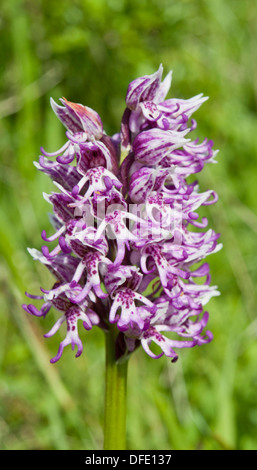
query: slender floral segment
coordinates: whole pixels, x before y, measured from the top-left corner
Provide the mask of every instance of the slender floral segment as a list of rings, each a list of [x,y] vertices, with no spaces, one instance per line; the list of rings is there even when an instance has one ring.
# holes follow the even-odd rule
[[[166,97],[171,84],[171,72],[162,80],[163,69],[161,65],[156,73],[138,78],[129,84],[126,97],[126,107],[122,118],[120,132],[109,137],[97,112],[88,107],[61,99],[61,106],[51,100],[52,109],[66,129],[66,143],[54,153],[42,152],[35,166],[53,180],[56,189],[50,194],[44,194],[45,199],[51,204],[53,212],[51,218],[53,233],[42,232],[43,245],[41,250],[28,249],[33,258],[46,265],[56,279],[51,289],[41,288],[41,295],[25,294],[35,302],[22,305],[26,312],[35,316],[46,317],[52,306],[60,311],[60,316],[45,337],[51,337],[66,323],[67,332],[52,363],[59,360],[66,345],[76,348],[76,358],[83,352],[83,344],[78,332],[78,321],[82,320],[85,331],[97,326],[107,332],[113,323],[119,331],[116,348],[116,360],[128,356],[141,344],[147,354],[154,358],[166,355],[174,362],[178,357],[178,349],[208,343],[213,336],[206,328],[209,316],[204,307],[213,296],[219,295],[217,287],[210,284],[211,278],[206,257],[220,249],[219,236],[209,227],[206,217],[199,220],[198,209],[217,202],[217,195],[212,189],[201,193],[197,180],[192,182],[192,176],[202,171],[206,163],[214,163],[218,151],[213,150],[213,141],[206,139],[202,142],[190,139],[190,133],[197,127],[192,115],[207,99],[201,94],[186,100]],[[54,243],[54,248],[48,248],[48,243]],[[33,305],[39,301],[42,307]]]

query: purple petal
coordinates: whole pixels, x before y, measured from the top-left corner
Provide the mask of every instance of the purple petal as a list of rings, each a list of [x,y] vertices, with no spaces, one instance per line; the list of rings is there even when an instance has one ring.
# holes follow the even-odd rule
[[[129,84],[126,97],[126,103],[129,109],[134,110],[137,106],[139,102],[145,101],[149,101],[154,100],[161,82],[162,72],[163,74],[163,68],[161,64],[158,71],[151,75],[146,75],[136,79]]]
[[[77,103],[70,102],[64,98],[60,100],[64,106],[61,106],[55,103],[52,97],[50,101],[54,112],[60,120],[68,130],[75,133],[80,132],[85,132],[89,139],[89,140],[96,139],[100,139],[103,134],[103,126],[101,120],[99,116],[95,111],[90,108]]]
[[[166,131],[159,129],[152,129],[145,131],[138,134],[133,143],[133,149],[136,161],[139,161],[148,165],[155,165],[169,154],[174,150],[178,148],[183,146],[188,140],[184,138],[185,132],[184,133],[172,131]]]

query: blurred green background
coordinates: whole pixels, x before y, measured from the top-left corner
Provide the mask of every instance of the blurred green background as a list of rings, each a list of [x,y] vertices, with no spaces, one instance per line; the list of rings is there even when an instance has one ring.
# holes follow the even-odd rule
[[[155,361],[139,349],[130,360],[128,382],[128,445],[130,449],[257,449],[257,350],[256,281],[257,223],[256,206],[257,184],[257,32],[257,10],[255,1],[205,0],[192,1],[152,0],[51,0],[2,0],[0,15],[1,48],[0,55],[0,182],[1,194],[0,217],[0,282],[1,286],[0,309],[0,448],[5,450],[20,449],[102,449],[102,439],[104,382],[104,337],[98,329],[81,335],[84,339],[84,354],[77,360],[69,347],[65,349],[62,359],[54,366],[48,360],[55,355],[63,332],[48,340],[43,338],[56,318],[53,310],[45,320],[28,317],[19,305],[26,301],[24,290],[37,293],[40,286],[51,286],[52,278],[45,268],[32,260],[27,252],[27,247],[41,248],[41,229],[50,230],[47,213],[51,209],[41,194],[52,190],[52,183],[33,166],[42,146],[49,151],[54,151],[65,142],[65,131],[49,107],[49,98],[65,97],[92,107],[101,115],[106,131],[111,134],[118,131],[124,107],[128,83],[136,77],[156,71],[162,62],[165,74],[173,69],[173,82],[169,96],[188,98],[202,92],[211,98],[194,115],[198,123],[196,136],[212,138],[219,150],[218,165],[208,165],[199,176],[201,190],[212,188],[219,193],[219,203],[205,210],[211,226],[222,235],[223,250],[209,259],[212,272],[212,283],[218,285],[222,295],[210,301],[208,308],[210,314],[209,327],[215,336],[213,342],[200,348],[181,351],[179,361],[173,365],[166,357]]]

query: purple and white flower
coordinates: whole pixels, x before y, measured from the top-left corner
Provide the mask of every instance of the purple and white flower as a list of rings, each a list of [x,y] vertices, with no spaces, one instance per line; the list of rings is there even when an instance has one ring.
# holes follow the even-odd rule
[[[174,362],[178,357],[177,350],[207,343],[212,340],[212,334],[206,328],[209,316],[204,307],[212,297],[219,295],[217,287],[211,285],[210,269],[205,257],[220,250],[219,235],[209,227],[206,215],[199,220],[198,210],[216,202],[218,197],[213,190],[200,192],[198,182],[192,180],[192,176],[202,171],[206,163],[216,163],[212,140],[190,140],[190,132],[196,128],[196,121],[190,117],[207,99],[201,94],[186,100],[173,98],[165,99],[171,84],[171,71],[162,81],[163,65],[153,74],[140,77],[129,84],[126,96],[126,105],[119,132],[112,136],[106,135],[101,119],[97,112],[85,106],[62,99],[60,105],[51,100],[52,109],[66,128],[66,142],[58,151],[50,153],[42,149],[36,167],[53,181],[56,190],[43,196],[51,204],[53,233],[42,232],[43,245],[41,250],[29,249],[30,255],[48,268],[56,279],[50,289],[41,288],[41,295],[26,294],[32,301],[22,306],[28,314],[44,318],[53,307],[62,313],[45,337],[51,337],[66,323],[67,333],[51,363],[60,359],[66,346],[77,347],[76,357],[81,355],[84,346],[78,331],[78,320],[82,320],[85,331],[97,326],[107,332],[113,323],[119,331],[117,360],[132,353],[140,344],[149,356],[156,358],[166,355]],[[47,244],[53,242],[56,246],[49,251]]]

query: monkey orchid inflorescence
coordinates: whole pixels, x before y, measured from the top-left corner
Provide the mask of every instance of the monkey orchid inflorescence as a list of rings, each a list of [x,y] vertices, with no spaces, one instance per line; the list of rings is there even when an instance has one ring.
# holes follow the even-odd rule
[[[173,98],[164,100],[172,81],[170,72],[162,82],[162,65],[156,73],[136,79],[127,88],[126,107],[122,120],[120,132],[111,137],[105,134],[100,116],[88,107],[61,99],[62,107],[51,100],[52,108],[67,130],[67,141],[56,153],[48,153],[42,149],[37,168],[47,174],[54,182],[58,191],[43,195],[53,208],[52,222],[55,232],[49,236],[43,231],[42,238],[46,243],[56,240],[56,246],[51,252],[45,244],[41,250],[29,249],[30,254],[48,267],[56,279],[52,289],[42,289],[42,296],[26,295],[45,301],[40,309],[31,304],[22,306],[32,315],[45,317],[52,306],[62,312],[60,317],[46,337],[52,336],[65,321],[67,328],[67,334],[52,362],[59,360],[66,345],[77,346],[76,357],[82,353],[82,342],[78,334],[77,322],[81,319],[87,331],[95,325],[108,331],[109,325],[115,323],[120,333],[117,338],[116,358],[129,354],[140,344],[151,357],[159,357],[164,354],[175,362],[178,348],[190,347],[209,342],[213,336],[205,329],[209,314],[202,310],[211,297],[218,294],[216,287],[210,285],[209,265],[204,261],[206,256],[219,250],[222,245],[217,243],[219,236],[211,229],[205,230],[208,223],[206,217],[199,221],[197,211],[199,207],[216,202],[217,196],[213,190],[200,193],[197,181],[187,184],[187,177],[201,171],[206,163],[214,163],[217,151],[213,151],[213,142],[206,139],[202,142],[190,141],[189,134],[197,126],[191,116],[206,99],[201,94],[186,100]],[[158,354],[150,349],[152,341],[161,348]],[[175,333],[172,340],[166,336],[167,331]],[[199,277],[204,278],[202,283],[197,282]],[[121,154],[125,157],[120,165]],[[56,157],[54,162],[48,157]]]
[[[28,313],[40,317],[45,317],[53,306],[61,315],[45,337],[52,337],[64,323],[68,331],[51,363],[59,361],[67,344],[76,349],[76,357],[81,355],[83,348],[82,340],[78,333],[78,321],[82,320],[85,331],[97,326],[105,332],[115,329],[115,360],[119,362],[127,358],[141,345],[148,355],[156,359],[165,354],[174,363],[178,357],[178,349],[209,343],[213,336],[206,328],[208,317],[205,307],[210,298],[219,294],[216,287],[210,285],[209,265],[204,258],[220,249],[219,235],[210,228],[205,217],[199,220],[198,209],[217,202],[217,195],[212,189],[201,193],[193,175],[200,173],[206,163],[215,163],[216,153],[211,140],[190,140],[190,134],[196,127],[196,121],[190,116],[208,99],[201,94],[189,99],[165,99],[171,84],[171,71],[162,81],[162,64],[156,73],[136,79],[129,84],[126,96],[126,105],[118,133],[110,137],[106,134],[98,113],[86,106],[61,99],[61,105],[51,100],[52,109],[65,127],[67,140],[59,150],[51,154],[42,149],[36,167],[53,179],[56,190],[43,196],[52,206],[51,222],[54,228],[53,233],[41,232],[44,245],[40,250],[28,249],[33,258],[46,265],[55,277],[55,284],[49,289],[41,288],[41,295],[26,294],[29,298],[44,301],[40,308],[31,303],[22,306]],[[47,242],[55,244],[50,251]]]

